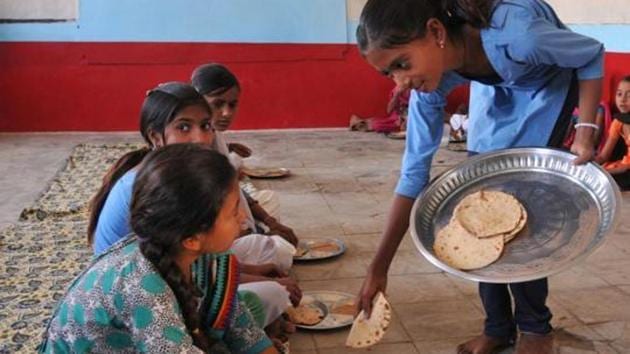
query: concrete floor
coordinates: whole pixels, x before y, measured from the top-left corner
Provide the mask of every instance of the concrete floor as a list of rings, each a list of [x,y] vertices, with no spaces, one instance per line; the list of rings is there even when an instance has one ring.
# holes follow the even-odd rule
[[[343,239],[348,247],[346,254],[334,261],[293,267],[304,290],[332,290],[357,293],[368,265],[375,252],[397,178],[404,142],[389,140],[380,135],[334,131],[245,132],[233,134],[231,140],[246,143],[254,150],[254,156],[245,162],[250,166],[259,165],[289,167],[294,176],[283,180],[256,182],[257,187],[275,190],[280,195],[282,220],[294,229],[299,237],[337,237]],[[556,348],[558,353],[630,353],[630,221],[625,217],[616,233],[584,263],[551,278],[551,291],[548,303],[554,314],[553,324],[556,328]],[[480,332],[484,321],[475,283],[448,276],[423,260],[407,236],[400,249],[390,272],[388,295],[394,310],[392,325],[381,343],[370,349],[371,353],[454,353],[456,344]],[[73,146],[79,143],[138,141],[137,133],[115,134],[0,134],[0,228],[15,222],[22,208],[30,204],[45,188],[58,169],[62,167]],[[344,347],[347,330],[324,332],[299,332],[291,337],[291,350],[295,353],[344,353],[350,351]],[[465,154],[440,149],[434,162],[437,173],[465,158]],[[624,216],[630,206],[630,195],[625,194]]]

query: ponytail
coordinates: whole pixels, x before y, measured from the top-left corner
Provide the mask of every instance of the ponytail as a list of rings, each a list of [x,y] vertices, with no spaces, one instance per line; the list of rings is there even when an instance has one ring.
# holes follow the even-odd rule
[[[174,119],[177,113],[186,107],[196,105],[206,109],[211,117],[212,110],[202,96],[190,85],[180,82],[170,82],[161,84],[147,92],[140,112],[140,132],[148,146],[155,147],[150,138],[151,132],[163,135],[167,125]],[[90,246],[93,242],[95,233],[99,218],[110,191],[118,180],[127,172],[138,165],[149,152],[149,148],[144,148],[126,154],[120,158],[104,177],[102,186],[90,202],[90,211],[87,240]]]
[[[103,178],[103,182],[99,190],[90,202],[89,209],[90,211],[88,227],[88,235],[87,240],[89,245],[93,244],[94,236],[99,219],[101,213],[108,196],[116,182],[126,173],[140,163],[150,150],[147,148],[143,148],[128,153],[124,155],[114,164]]]

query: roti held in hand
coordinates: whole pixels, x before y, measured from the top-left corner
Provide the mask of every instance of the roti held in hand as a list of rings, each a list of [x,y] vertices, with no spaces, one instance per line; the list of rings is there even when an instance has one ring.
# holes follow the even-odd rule
[[[372,304],[372,312],[369,320],[362,310],[354,321],[351,329],[346,341],[346,346],[354,348],[363,348],[372,346],[382,339],[391,321],[391,307],[381,291],[374,298]]]

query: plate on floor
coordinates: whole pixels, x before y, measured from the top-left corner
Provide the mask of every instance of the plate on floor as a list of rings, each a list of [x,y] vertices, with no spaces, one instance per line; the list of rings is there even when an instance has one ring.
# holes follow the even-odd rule
[[[267,179],[276,178],[280,178],[288,176],[291,174],[290,170],[286,168],[270,167],[242,167],[243,173],[252,178],[262,178]]]
[[[354,319],[354,303],[355,295],[347,293],[334,291],[305,291],[300,304],[313,304],[317,305],[322,304],[325,308],[325,315],[323,319],[315,325],[310,326],[304,325],[295,325],[299,328],[313,330],[324,330],[335,329],[350,326]]]
[[[391,132],[386,134],[386,137],[397,140],[402,140],[406,139],[406,131],[401,131],[397,132]]]
[[[449,273],[468,280],[492,283],[508,283],[529,281],[546,277],[578,264],[603,243],[604,239],[613,232],[619,220],[621,205],[621,195],[618,187],[610,175],[599,166],[593,163],[577,166],[573,164],[575,156],[563,151],[546,148],[515,148],[474,156],[445,172],[430,183],[415,202],[412,210],[410,227],[414,243],[422,255],[434,265]],[[503,252],[497,261],[481,269],[465,271],[451,267],[437,257],[433,249],[436,233],[451,221],[455,206],[466,196],[482,190],[501,191],[516,197],[528,213],[526,226],[516,239],[505,245]]]
[[[310,261],[327,259],[339,256],[345,252],[346,247],[342,240],[333,238],[324,238],[320,239],[310,239],[300,240],[296,249],[296,253],[294,257],[294,261]]]

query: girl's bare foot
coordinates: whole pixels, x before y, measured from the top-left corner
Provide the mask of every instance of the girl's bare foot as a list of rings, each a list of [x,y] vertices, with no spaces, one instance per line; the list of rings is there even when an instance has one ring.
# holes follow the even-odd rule
[[[508,338],[491,337],[484,334],[482,334],[466,342],[459,345],[457,349],[457,354],[492,354],[513,344],[511,340]]]
[[[545,335],[529,334],[521,334],[519,339],[515,350],[515,354],[551,354],[553,351],[553,335],[549,334]]]

